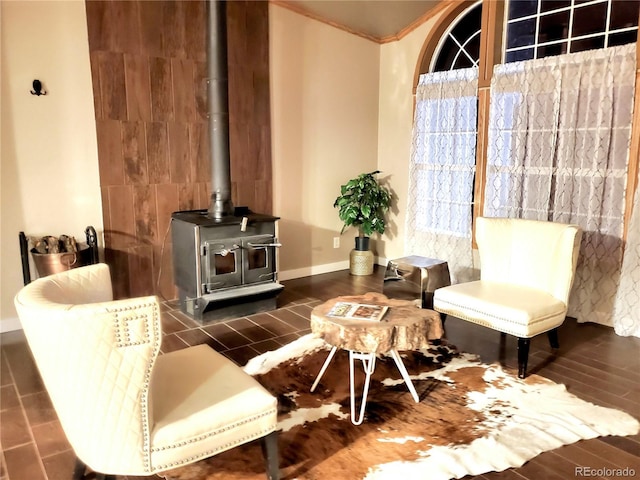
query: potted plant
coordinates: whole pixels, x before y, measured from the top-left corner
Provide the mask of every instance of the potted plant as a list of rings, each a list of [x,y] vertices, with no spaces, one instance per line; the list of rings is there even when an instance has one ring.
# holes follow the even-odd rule
[[[391,195],[390,190],[380,184],[376,176],[381,171],[377,170],[372,172],[362,174],[341,186],[341,191],[334,203],[334,207],[339,209],[339,217],[344,223],[341,234],[350,226],[358,228],[358,235],[355,240],[355,252],[369,252],[369,254],[360,254],[351,255],[351,271],[355,274],[371,274],[373,269],[373,256],[369,249],[369,237],[375,232],[383,234],[386,228],[385,214],[390,209]],[[367,273],[354,273],[354,263],[363,258],[366,257],[366,266],[363,270]]]

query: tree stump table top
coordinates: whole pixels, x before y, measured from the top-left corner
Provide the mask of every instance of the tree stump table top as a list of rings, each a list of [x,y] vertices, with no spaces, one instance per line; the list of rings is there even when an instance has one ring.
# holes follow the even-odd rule
[[[440,339],[444,333],[440,316],[436,311],[421,308],[412,300],[391,299],[380,293],[370,292],[362,295],[336,297],[314,308],[311,314],[311,326],[312,332],[334,347],[358,352],[382,354],[392,351],[416,350],[429,347],[429,340]],[[327,315],[337,302],[350,302],[385,306],[389,307],[381,321],[336,318]]]

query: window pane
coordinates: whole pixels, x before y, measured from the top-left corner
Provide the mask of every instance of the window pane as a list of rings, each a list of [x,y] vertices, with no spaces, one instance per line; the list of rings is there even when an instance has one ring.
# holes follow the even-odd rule
[[[510,0],[509,3],[509,11],[508,16],[509,20],[510,20],[527,16],[532,15],[537,13],[537,0]]]
[[[470,35],[479,30],[480,30],[482,9],[482,3],[471,10],[461,18],[452,31],[453,36],[461,40],[461,44],[468,39]]]
[[[508,52],[506,54],[505,63],[508,63],[517,61],[528,60],[533,59],[534,55],[533,47],[529,49],[520,50]]]
[[[566,0],[539,0],[541,13],[533,12],[536,1],[509,0],[509,14],[511,23],[507,26],[505,62],[510,62],[527,57],[525,53],[507,52],[515,48],[531,46],[536,46],[536,58],[566,53],[567,49],[565,43],[571,38],[570,53],[626,44],[637,41],[637,28],[640,9],[640,0]],[[534,38],[536,18],[513,22],[512,18],[517,15],[520,9],[526,9],[529,14],[537,17],[538,24],[537,38]],[[568,32],[570,20],[572,32]],[[628,29],[625,33],[619,29]],[[606,21],[610,16],[609,26]],[[553,45],[540,45],[549,43]]]
[[[613,1],[611,9],[610,30],[630,27],[638,25],[638,20],[640,8],[640,0],[626,0],[624,1]]]
[[[514,48],[514,47],[531,45],[534,43],[535,27],[536,22],[534,18],[527,20],[515,22],[508,25],[507,36],[507,48]]]
[[[585,7],[575,8],[574,12],[573,29],[572,36],[576,37],[588,34],[604,32],[606,30],[607,2],[601,3],[584,6]]]
[[[541,0],[541,12],[546,12],[562,8],[567,7],[571,5],[571,0]]]
[[[469,54],[470,57],[476,61],[479,59],[480,51],[480,33],[471,38],[464,46],[465,51]]]
[[[638,30],[633,30],[635,31],[622,32],[610,34],[609,37],[608,46],[614,46],[623,45],[636,42]]]
[[[604,41],[605,37],[603,36],[593,37],[577,40],[572,41],[570,49],[570,53],[574,53],[589,50],[604,48]]]
[[[537,48],[537,58],[542,58],[567,53],[567,45],[566,41],[561,43],[553,44],[549,45],[541,46]]]
[[[433,71],[443,71],[450,70],[451,66],[456,54],[458,53],[459,49],[455,42],[448,36],[441,48],[439,53]]]
[[[452,69],[455,69],[468,68],[473,66],[473,62],[465,55],[462,52],[455,61],[453,65]]]
[[[456,20],[441,47],[436,53],[436,57],[431,71],[435,72],[440,71],[445,71],[472,66],[479,61],[480,41],[480,33],[482,10],[482,2],[462,12],[464,13]],[[465,53],[461,52],[459,44],[463,47]]]
[[[568,30],[570,11],[565,11],[543,16],[540,17],[540,22],[538,38],[538,43],[542,43],[550,41],[566,39]]]

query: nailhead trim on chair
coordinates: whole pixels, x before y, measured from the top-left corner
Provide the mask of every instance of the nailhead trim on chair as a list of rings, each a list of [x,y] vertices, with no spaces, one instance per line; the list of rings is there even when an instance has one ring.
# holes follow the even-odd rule
[[[152,303],[133,307],[112,308],[108,311],[114,314],[116,338],[118,346],[123,348],[148,343],[153,339],[153,348],[156,353],[146,367],[142,391],[141,406],[143,437],[144,470],[148,473],[163,471],[204,458],[214,455],[220,452],[262,437],[274,431],[270,428],[257,433],[220,446],[215,449],[175,462],[163,465],[152,466],[151,456],[152,452],[164,451],[199,442],[213,435],[219,434],[236,427],[276,413],[277,409],[271,410],[224,427],[212,432],[166,447],[150,447],[150,433],[148,404],[152,367],[155,362],[160,346],[160,335],[151,335],[151,327],[155,332],[158,321],[158,309],[156,304]],[[128,330],[129,322],[141,319],[145,321],[144,341],[131,341],[131,336]],[[153,307],[153,317],[150,321],[147,315],[139,314],[132,316],[122,317],[121,313],[128,312]]]
[[[267,429],[253,435],[244,437],[234,442],[230,442],[212,450],[209,450],[182,460],[162,465],[158,465],[155,471],[162,471],[177,467],[184,464],[191,463],[194,461],[212,456],[222,451],[230,449],[234,447],[265,436],[276,430],[272,429]],[[183,442],[175,446],[183,446],[189,443],[193,443],[198,440],[194,439],[187,442]],[[164,447],[159,449],[154,449],[154,451],[164,450],[172,447]],[[259,417],[272,413],[271,411],[254,418],[259,418]],[[201,439],[211,435],[207,435],[199,438]]]
[[[201,441],[206,438],[217,435],[247,423],[249,423],[277,412],[277,409],[273,409],[262,413],[225,426],[219,429],[207,433],[194,438],[171,445],[151,448],[153,452],[163,451],[184,446],[193,443]]]
[[[109,313],[114,313],[116,340],[119,347],[125,347],[138,345],[149,342],[153,337],[153,346],[154,354],[145,369],[144,382],[141,397],[141,413],[142,419],[143,441],[142,449],[144,457],[143,465],[146,472],[151,474],[152,470],[151,461],[150,436],[149,415],[148,405],[150,384],[152,368],[160,349],[160,340],[161,336],[157,330],[159,323],[159,311],[156,303],[149,303],[147,304],[108,309]],[[119,312],[128,312],[140,309],[148,309],[150,306],[153,310],[153,317],[149,320],[146,314],[133,316],[133,319],[144,319],[145,333],[146,342],[123,342],[121,336],[122,322],[131,319],[127,318],[120,321]],[[125,330],[125,339],[130,340],[129,330]],[[149,323],[155,334],[151,337]]]
[[[470,322],[509,334],[518,337],[522,337],[521,333],[516,333],[512,330],[505,329],[499,330],[491,323],[469,317],[456,310],[448,310],[441,305],[438,305],[438,311]],[[509,324],[516,324],[516,322],[505,318],[487,314],[486,312],[475,309],[470,309],[469,307],[448,302],[446,302],[449,306],[461,308],[479,313],[483,315],[492,317],[496,320]],[[553,314],[537,320],[529,325],[534,325],[553,317],[558,314]],[[534,336],[557,327],[555,326],[544,331],[538,332]]]
[[[148,344],[150,341],[150,336],[148,324],[146,320],[146,315],[137,314],[132,316],[121,316],[118,312],[126,312],[140,308],[147,308],[153,304],[147,304],[136,307],[127,307],[114,311],[116,323],[116,334],[117,346],[121,348],[123,347]],[[144,331],[142,339],[136,341],[132,341],[130,327],[131,323],[137,320],[143,320]],[[122,337],[124,334],[124,341]]]

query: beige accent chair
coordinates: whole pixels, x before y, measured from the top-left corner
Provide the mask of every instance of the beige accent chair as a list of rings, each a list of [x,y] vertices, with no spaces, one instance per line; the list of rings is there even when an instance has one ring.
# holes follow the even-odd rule
[[[268,478],[278,479],[277,418],[277,400],[252,377],[231,361],[205,344],[159,355],[162,338],[160,307],[157,297],[153,296],[113,301],[109,267],[104,264],[95,264],[40,278],[25,286],[16,296],[15,303],[29,346],[65,433],[79,460],[74,477],[82,478],[86,466],[101,475],[144,476],[165,471],[215,455],[239,445],[262,438]]]
[[[480,260],[481,280],[436,289],[434,293],[434,309],[439,312],[491,328],[500,332],[518,337],[518,377],[524,378],[526,373],[530,340],[533,336],[547,332],[552,349],[559,347],[557,329],[563,322],[566,316],[569,296],[576,268],[582,232],[578,226],[535,220],[481,217],[476,220],[476,239]]]

